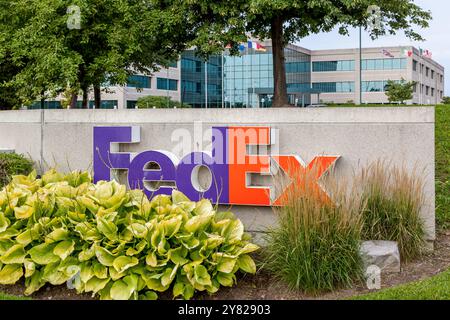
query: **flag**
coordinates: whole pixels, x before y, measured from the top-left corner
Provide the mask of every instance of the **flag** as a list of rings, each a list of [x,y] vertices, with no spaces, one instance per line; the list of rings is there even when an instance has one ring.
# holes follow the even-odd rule
[[[403,51],[403,55],[406,57],[412,57],[413,53],[413,52],[412,50],[404,49]]]
[[[432,57],[432,52],[428,50],[424,50],[423,53],[423,57],[431,59]]]
[[[394,58],[394,55],[392,53],[385,49],[383,49],[382,52],[382,54],[391,58]]]
[[[249,49],[253,49],[257,51],[261,51],[265,52],[266,50],[266,48],[257,42],[253,41],[248,41],[248,44],[247,45]]]

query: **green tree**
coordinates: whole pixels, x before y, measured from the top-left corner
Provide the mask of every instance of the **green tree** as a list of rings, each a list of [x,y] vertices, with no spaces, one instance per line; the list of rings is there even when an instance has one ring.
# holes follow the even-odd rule
[[[83,95],[83,107],[87,107],[87,95],[90,90],[94,90],[95,104],[99,106],[101,97],[101,86],[106,83],[110,85],[124,85],[129,75],[136,72],[150,73],[177,58],[180,51],[185,48],[186,42],[192,35],[192,30],[184,27],[186,18],[183,12],[175,7],[167,6],[166,1],[88,0],[74,0],[70,2],[61,0],[43,0],[37,1],[17,0],[2,2],[0,14],[0,47],[11,54],[11,58],[20,70],[4,85],[17,88],[17,95],[43,99],[67,91],[72,91],[71,106],[75,106],[77,94],[81,91]],[[68,10],[68,5],[76,5],[77,10]]]
[[[396,82],[391,80],[388,81],[386,87],[386,94],[388,98],[389,103],[394,103],[398,102],[404,105],[406,100],[411,100],[413,97],[413,90],[415,83],[414,81],[408,82],[407,83],[403,78],[400,82]]]
[[[145,96],[147,97],[142,97],[138,99],[137,104],[137,108],[141,109],[152,108],[186,108],[190,107],[190,106],[186,104],[182,104],[181,102],[173,101],[170,97],[156,96]]]
[[[373,38],[388,34],[393,34],[402,29],[408,37],[415,40],[422,40],[421,36],[414,31],[414,27],[423,28],[428,27],[428,22],[431,18],[431,14],[423,10],[411,0],[361,0],[357,1],[345,0],[244,0],[222,1],[198,0],[176,0],[172,2],[178,7],[184,7],[191,19],[195,19],[202,26],[197,28],[198,36],[194,42],[200,51],[209,53],[213,50],[221,49],[228,43],[236,45],[241,41],[245,41],[248,35],[261,39],[272,39],[273,60],[274,72],[274,90],[273,107],[282,107],[288,105],[284,49],[287,43],[297,41],[311,34],[330,31],[337,27],[342,35],[346,35],[350,27],[361,26],[370,31]],[[382,29],[375,29],[371,28],[373,20],[368,11],[368,7],[375,4],[380,8]]]
[[[446,96],[444,96],[442,100],[442,103],[448,105],[450,105],[450,97]]]

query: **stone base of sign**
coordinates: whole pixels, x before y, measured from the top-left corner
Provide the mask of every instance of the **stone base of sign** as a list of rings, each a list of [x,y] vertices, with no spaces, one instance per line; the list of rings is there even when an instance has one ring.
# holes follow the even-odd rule
[[[380,268],[382,273],[397,273],[401,271],[401,266],[400,255],[397,243],[390,241],[366,241],[362,243],[360,250],[363,260],[365,268],[374,265]]]

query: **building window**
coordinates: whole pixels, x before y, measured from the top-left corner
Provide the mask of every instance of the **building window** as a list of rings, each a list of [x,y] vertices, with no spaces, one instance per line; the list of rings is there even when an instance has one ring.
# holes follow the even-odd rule
[[[62,108],[61,103],[60,101],[44,101],[44,109],[60,109]],[[41,101],[36,101],[28,108],[33,109],[41,109]],[[79,102],[79,107],[81,107],[81,102]]]
[[[426,95],[429,95],[429,91],[430,87],[428,86],[426,86]]]
[[[286,73],[305,73],[310,72],[310,62],[290,62],[286,63]]]
[[[162,90],[178,91],[178,80],[163,78],[157,78],[157,89]]]
[[[428,67],[426,67],[426,77],[430,76],[429,75],[430,68]]]
[[[311,87],[310,83],[288,83],[287,86],[288,92],[293,93],[302,92],[306,92],[310,91]]]
[[[443,91],[440,91],[440,99],[443,99]]]
[[[413,71],[417,71],[417,69],[418,61],[414,60],[413,61]]]
[[[434,78],[435,71],[433,70],[431,70],[431,79],[435,79]]]
[[[384,81],[363,81],[362,84],[362,91],[365,92],[385,92],[387,89],[388,81],[386,80],[382,80]],[[394,82],[398,83],[402,82],[399,80],[394,80]]]
[[[365,70],[389,70],[406,69],[407,67],[407,59],[405,58],[397,58],[393,59],[366,59],[362,61],[362,69]],[[416,69],[417,67],[417,60],[416,62]]]
[[[127,87],[140,88],[151,88],[151,78],[147,76],[137,75],[128,76]]]
[[[325,72],[344,71],[354,71],[355,69],[355,64],[354,60],[344,60],[340,61],[329,61],[313,62],[313,72]]]
[[[137,101],[133,100],[127,100],[127,109],[135,109],[137,104]]]
[[[416,93],[417,91],[417,83],[414,83],[413,88],[413,92]]]
[[[319,83],[313,83],[312,88],[321,92],[328,93],[341,93],[354,92],[355,90],[355,86],[354,82],[323,82]]]
[[[440,82],[443,83],[443,75],[440,75]]]
[[[171,68],[177,68],[178,66],[178,62],[176,61],[170,61],[168,66]]]
[[[196,93],[200,94],[202,86],[201,87],[201,82],[197,82],[185,80],[183,80],[182,83],[182,92],[185,93]]]
[[[184,69],[189,70],[189,72],[194,72],[198,73],[202,72],[202,62],[198,60],[195,60],[187,58],[182,58],[182,62],[181,60],[183,70]]]
[[[435,89],[433,88],[431,88],[431,96],[434,97]]]

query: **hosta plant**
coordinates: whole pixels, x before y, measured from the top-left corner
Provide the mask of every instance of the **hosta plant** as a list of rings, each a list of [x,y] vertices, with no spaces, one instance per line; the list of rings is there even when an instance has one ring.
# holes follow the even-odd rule
[[[35,172],[27,176],[14,176],[12,180],[0,193],[0,284],[14,284],[24,276],[26,287],[25,295],[30,295],[48,283],[54,285],[69,283],[80,293],[90,293],[103,299],[157,299],[157,293],[171,290],[174,297],[189,299],[198,291],[217,292],[221,286],[233,286],[236,282],[236,272],[256,273],[255,264],[249,254],[258,248],[244,231],[243,223],[230,212],[217,212],[209,200],[193,202],[180,192],[174,190],[171,196],[160,195],[149,200],[141,190],[127,190],[125,186],[113,181],[101,181],[94,185],[88,172],[73,172],[67,175],[51,170],[37,180]]]

